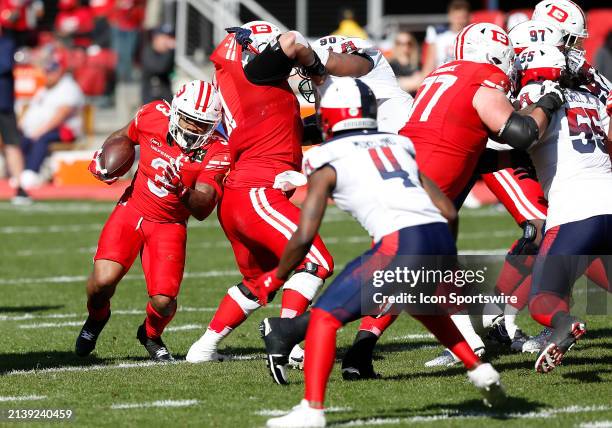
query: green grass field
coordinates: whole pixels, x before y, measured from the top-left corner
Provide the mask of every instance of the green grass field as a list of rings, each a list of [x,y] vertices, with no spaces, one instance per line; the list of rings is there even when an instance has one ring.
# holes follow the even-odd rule
[[[263,426],[267,418],[290,408],[302,398],[302,372],[291,372],[291,386],[275,386],[267,373],[257,327],[262,317],[278,314],[278,305],[273,304],[257,312],[225,341],[221,351],[238,356],[236,361],[198,365],[183,363],[156,365],[147,362],[145,351],[135,338],[136,330],[143,319],[147,296],[140,267],[137,263],[119,287],[113,302],[113,315],[92,356],[83,360],[73,354],[74,340],[86,315],[84,287],[100,229],[113,205],[108,203],[61,202],[37,204],[20,210],[0,202],[0,409],[73,409],[75,416],[68,424],[83,426],[161,426],[248,427]],[[491,361],[501,373],[510,398],[507,409],[490,411],[481,405],[479,395],[469,384],[462,369],[427,369],[422,364],[441,350],[419,324],[404,316],[382,338],[375,363],[383,380],[345,383],[335,367],[328,390],[328,424],[339,427],[416,425],[421,426],[552,426],[611,427],[612,419],[612,317],[587,317],[589,333],[569,354],[564,365],[549,375],[537,375],[533,369],[534,355],[491,353]],[[232,253],[215,217],[203,223],[192,222],[189,233],[186,274],[179,300],[180,309],[163,338],[177,359],[183,359],[191,343],[200,336],[227,288],[239,280]],[[462,212],[459,249],[502,252],[519,233],[509,216],[490,208]],[[321,232],[339,266],[369,247],[369,239],[354,220],[332,207]],[[357,325],[349,325],[339,333],[339,356],[352,341]],[[540,329],[525,316],[520,323],[533,335]],[[36,422],[35,426],[48,425],[57,426],[57,422]],[[5,413],[0,425],[12,426]]]

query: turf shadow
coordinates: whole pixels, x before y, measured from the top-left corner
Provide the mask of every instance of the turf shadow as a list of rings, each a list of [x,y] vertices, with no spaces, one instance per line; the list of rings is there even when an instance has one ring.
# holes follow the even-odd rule
[[[455,403],[447,404],[439,403],[427,405],[417,410],[417,413],[442,412],[454,414],[458,416],[481,415],[485,415],[495,419],[506,420],[513,419],[512,413],[524,413],[533,412],[548,405],[543,403],[519,397],[508,396],[504,404],[495,408],[489,408],[485,406],[481,400],[473,399]]]
[[[70,366],[88,366],[98,364],[106,364],[115,360],[113,359],[102,359],[98,358],[94,355],[83,358],[78,356],[74,352],[58,351],[50,351],[46,352],[30,352],[20,353],[0,354],[0,376],[5,374],[14,370],[26,370],[43,369]]]
[[[608,382],[608,380],[602,379],[600,375],[605,374],[612,373],[612,369],[606,369],[602,370],[591,370],[579,372],[565,373],[561,375],[565,379],[578,380],[576,381],[587,383],[595,383]]]
[[[37,306],[16,306],[12,307],[8,306],[0,306],[0,313],[18,313],[39,312],[49,310],[53,310],[60,309],[64,307],[64,305],[39,305]]]

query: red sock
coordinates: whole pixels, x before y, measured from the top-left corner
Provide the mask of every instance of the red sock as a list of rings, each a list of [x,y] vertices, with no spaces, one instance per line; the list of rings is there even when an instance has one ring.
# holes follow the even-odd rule
[[[297,291],[292,289],[285,289],[282,296],[281,311],[281,317],[286,318],[293,318],[302,314],[306,311],[310,303],[310,300]]]
[[[602,288],[608,291],[612,292],[603,263],[601,259],[595,259],[587,269],[585,273],[588,278]]]
[[[110,310],[110,301],[107,301],[103,307],[99,308],[93,308],[91,301],[88,301],[87,304],[88,313],[91,318],[97,321],[101,321],[107,318],[109,314]]]
[[[516,288],[522,283],[527,275],[520,271],[507,260],[504,263],[500,272],[498,280],[496,284],[496,289],[499,293],[503,293],[506,295],[511,295]],[[518,262],[520,257],[526,257],[524,256],[511,256],[515,257],[515,261]]]
[[[531,283],[532,275],[528,275],[518,287],[518,288],[511,294],[517,298],[517,302],[511,305],[519,310],[524,308],[527,304],[531,288]]]
[[[363,317],[360,325],[359,330],[367,331],[372,333],[379,337],[383,334],[386,329],[396,320],[397,316],[398,315],[388,314],[378,318],[370,316]]]
[[[464,364],[469,371],[476,363],[480,362],[479,357],[474,353],[449,316],[439,315],[435,316],[431,315],[412,315],[418,320],[437,338],[439,342],[452,351]]]
[[[160,337],[168,323],[172,320],[175,314],[176,310],[169,316],[163,316],[158,313],[152,306],[151,302],[148,302],[146,309],[147,316],[145,320],[145,327],[147,336],[151,339],[156,339]]]
[[[228,328],[233,329],[239,326],[247,317],[244,311],[236,301],[228,294],[226,294],[214,315],[208,327],[212,330],[220,334]]]
[[[569,305],[567,300],[551,293],[540,293],[533,297],[529,303],[529,310],[533,319],[542,325],[549,327],[553,327],[552,320],[555,314],[560,311],[569,313]]]
[[[311,312],[311,316],[307,332],[305,346],[304,377],[305,375],[305,399],[311,401],[323,403],[327,384],[333,365],[336,353],[336,332],[343,324],[329,313],[323,310],[315,308]]]

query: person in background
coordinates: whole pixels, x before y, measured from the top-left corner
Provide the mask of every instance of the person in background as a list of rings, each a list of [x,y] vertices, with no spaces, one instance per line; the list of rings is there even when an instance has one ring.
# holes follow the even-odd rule
[[[37,23],[44,13],[44,5],[42,1],[38,0],[0,0],[0,25],[5,33],[10,35],[15,42],[18,48],[24,46],[33,46],[37,44],[36,29]]]
[[[152,31],[151,39],[145,44],[142,55],[142,78],[141,89],[142,103],[146,104],[153,101],[162,99],[171,102],[173,95],[171,87],[171,74],[174,68],[174,51],[175,45],[174,30],[171,26],[166,24]]]
[[[134,56],[138,42],[138,35],[141,28],[144,17],[145,7],[146,0],[116,0],[112,11],[109,18],[111,27],[112,47],[118,56],[117,67],[117,76],[119,81],[124,82],[129,82],[132,78],[132,72]]]
[[[23,156],[19,146],[20,137],[18,132],[14,106],[15,97],[14,94],[14,77],[13,73],[14,63],[15,44],[12,38],[2,33],[2,29],[0,26],[0,139],[2,143],[3,152],[9,172],[16,185],[16,194],[12,201],[16,204],[20,204],[30,202],[28,195],[20,185],[19,180],[21,174],[23,170],[24,164]]]
[[[363,29],[355,19],[353,10],[349,9],[344,9],[341,13],[341,20],[338,27],[332,34],[347,37],[355,37],[360,38],[365,40],[369,39],[367,32]]]
[[[423,79],[423,75],[420,71],[420,61],[417,41],[413,34],[401,29],[395,37],[393,51],[393,55],[389,63],[398,80],[400,87],[404,90],[414,95],[419,87]]]
[[[111,32],[108,18],[113,8],[113,4],[112,0],[89,0],[89,6],[94,17],[94,29],[92,35],[93,43],[103,48],[110,48],[111,44]]]
[[[40,168],[48,153],[49,145],[54,142],[71,142],[80,136],[82,129],[82,123],[81,112],[84,105],[84,96],[80,88],[66,68],[66,57],[64,52],[55,48],[42,48],[47,50],[42,61],[42,67],[46,77],[45,86],[37,91],[32,98],[27,109],[19,123],[20,130],[23,135],[21,145],[25,161],[25,169],[21,175],[21,185],[25,188],[34,187],[40,183],[38,175]]]
[[[92,38],[94,27],[94,17],[90,7],[81,5],[79,0],[59,0],[58,5],[59,12],[56,17],[54,25],[55,32],[60,38],[66,46],[72,46],[86,48],[92,44]]]
[[[595,64],[600,73],[604,75],[608,80],[612,81],[612,30],[607,35],[604,43],[599,49],[596,54]]]
[[[448,10],[448,24],[437,26],[428,26],[425,41],[427,45],[423,66],[423,76],[427,76],[435,69],[441,65],[454,60],[454,56],[453,47],[455,39],[458,33],[469,24],[470,18],[470,5],[468,1],[464,0],[454,0],[449,3]]]

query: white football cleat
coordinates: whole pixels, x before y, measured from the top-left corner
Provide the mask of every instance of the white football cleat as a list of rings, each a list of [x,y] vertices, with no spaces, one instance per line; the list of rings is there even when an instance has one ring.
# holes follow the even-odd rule
[[[204,347],[201,341],[197,341],[192,344],[186,356],[186,361],[192,363],[215,362],[219,362],[229,360],[230,358],[229,356],[216,352],[216,350],[212,350],[208,347]]]
[[[304,362],[304,351],[299,345],[295,345],[292,350],[289,356],[288,361],[288,366],[293,369],[303,370]]]
[[[303,399],[300,404],[296,406],[287,414],[281,417],[273,418],[269,419],[265,425],[269,428],[321,428],[327,426],[323,409],[311,408],[307,400]]]
[[[444,349],[441,354],[433,359],[426,362],[424,367],[438,367],[443,366],[450,367],[461,363],[461,360],[453,353],[448,349]],[[474,350],[474,352],[479,358],[483,357],[485,353],[485,347],[480,347]]]
[[[503,386],[501,384],[500,376],[490,363],[483,363],[467,373],[470,382],[479,389],[483,397],[484,404],[489,407],[495,407],[505,402],[506,396]]]

